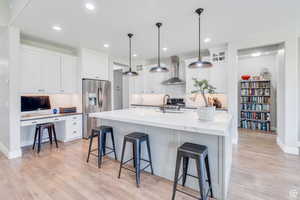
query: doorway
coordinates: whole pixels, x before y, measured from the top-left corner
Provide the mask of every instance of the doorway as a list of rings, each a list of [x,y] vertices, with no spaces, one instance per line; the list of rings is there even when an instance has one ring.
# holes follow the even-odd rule
[[[238,115],[239,119],[238,124],[241,133],[276,134],[277,130],[281,128],[282,120],[277,118],[278,114],[282,109],[278,103],[278,99],[282,94],[282,74],[284,71],[284,56],[283,45],[279,44],[271,45],[238,50]]]

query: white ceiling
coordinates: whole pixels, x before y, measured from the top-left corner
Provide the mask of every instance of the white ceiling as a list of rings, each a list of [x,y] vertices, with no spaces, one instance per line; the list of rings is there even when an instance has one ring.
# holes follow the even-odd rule
[[[30,35],[63,44],[75,47],[85,47],[108,51],[115,57],[126,58],[128,54],[128,42],[127,33],[131,32],[135,34],[133,41],[133,52],[138,54],[140,59],[154,58],[157,54],[157,30],[154,24],[158,21],[164,23],[161,29],[162,35],[162,47],[168,47],[168,52],[162,52],[162,56],[169,56],[173,54],[180,54],[197,50],[197,17],[194,11],[196,8],[203,7],[205,11],[202,17],[202,31],[203,39],[209,36],[212,40],[211,45],[228,42],[235,39],[262,33],[285,30],[294,30],[299,26],[300,12],[299,13],[300,4],[299,0],[189,0],[46,0],[32,0],[15,21],[15,25],[19,26],[24,34]],[[85,2],[91,2],[95,4],[96,8],[95,12],[88,12],[84,7]],[[60,25],[64,29],[60,32],[55,32],[50,28],[56,24]],[[106,50],[103,46],[104,43],[110,43],[110,48]]]

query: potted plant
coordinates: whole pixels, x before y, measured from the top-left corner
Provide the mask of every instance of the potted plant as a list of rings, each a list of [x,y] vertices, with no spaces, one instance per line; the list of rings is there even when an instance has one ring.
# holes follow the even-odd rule
[[[216,88],[209,84],[208,82],[209,81],[204,79],[202,80],[198,80],[195,78],[193,78],[194,83],[194,87],[197,89],[191,92],[194,94],[195,93],[199,94],[200,93],[205,103],[205,106],[201,106],[197,109],[197,113],[200,120],[208,120],[206,121],[212,120],[214,119],[215,107],[211,105],[209,105],[208,100],[206,96],[206,92],[207,93],[211,94],[214,93]]]

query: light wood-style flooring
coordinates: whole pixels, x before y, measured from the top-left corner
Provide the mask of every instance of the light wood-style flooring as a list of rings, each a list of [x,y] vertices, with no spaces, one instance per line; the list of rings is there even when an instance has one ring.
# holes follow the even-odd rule
[[[172,186],[172,182],[159,177],[154,176],[144,173],[142,175],[142,183],[140,189],[136,188],[134,176],[130,171],[123,170],[121,179],[117,178],[119,163],[115,161],[106,160],[100,170],[96,166],[96,159],[92,158],[89,164],[85,163],[87,152],[87,141],[83,140],[65,144],[61,144],[59,149],[52,148],[47,144],[44,145],[39,156],[29,148],[26,149],[23,157],[19,159],[8,160],[0,153],[0,199],[7,200],[92,200],[171,200]],[[287,155],[282,152],[276,144],[276,136],[268,134],[259,135],[249,131],[244,131],[240,130],[240,143],[234,146],[233,159],[233,165],[229,195],[229,200],[281,200],[300,199],[300,157],[296,156]],[[187,200],[192,199],[177,192],[177,200]],[[299,193],[297,197],[297,190]]]

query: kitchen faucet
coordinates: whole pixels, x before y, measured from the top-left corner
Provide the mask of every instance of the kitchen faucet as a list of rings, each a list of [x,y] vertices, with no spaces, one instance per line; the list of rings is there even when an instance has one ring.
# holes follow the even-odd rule
[[[164,95],[163,99],[163,103],[160,109],[161,109],[164,114],[165,112],[166,107],[165,109],[167,102],[167,101],[170,97],[171,99],[170,95],[166,94],[167,95]]]

